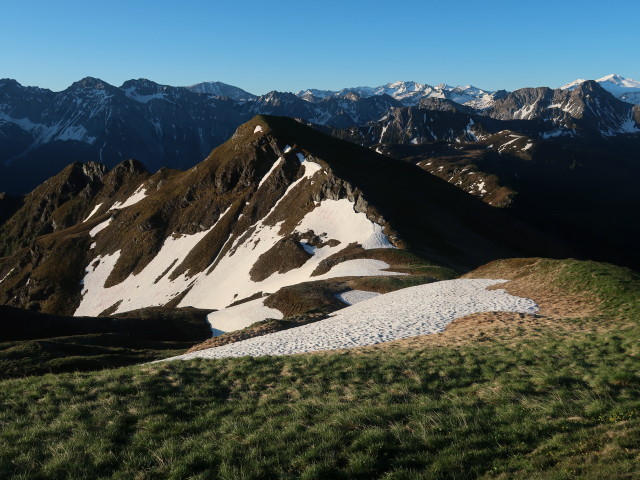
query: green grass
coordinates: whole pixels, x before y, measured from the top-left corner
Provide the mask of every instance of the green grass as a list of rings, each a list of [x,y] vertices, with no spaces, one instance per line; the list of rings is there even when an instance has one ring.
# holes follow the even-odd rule
[[[567,291],[567,293],[586,293],[595,297],[601,302],[600,309],[604,314],[633,315],[640,313],[640,274],[632,270],[610,264],[589,261],[566,260],[561,263],[566,267],[559,272],[556,284]],[[543,260],[543,265],[557,264],[559,261]]]
[[[459,348],[432,347],[422,350],[389,349],[365,354],[339,354],[169,363],[90,373],[61,374],[0,382],[0,478],[222,478],[364,478],[410,479],[415,478],[638,478],[640,474],[640,327],[603,333],[556,332],[539,339],[495,339]]]

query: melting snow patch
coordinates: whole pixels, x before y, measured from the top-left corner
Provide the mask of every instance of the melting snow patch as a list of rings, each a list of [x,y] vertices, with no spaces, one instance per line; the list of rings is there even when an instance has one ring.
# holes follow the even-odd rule
[[[357,290],[351,290],[335,295],[338,299],[349,305],[353,305],[380,295],[380,293],[367,291]]]
[[[4,282],[15,269],[16,268],[12,268],[0,281],[0,284]]]
[[[133,205],[137,203],[146,197],[146,189],[143,184],[124,202],[115,202],[110,210],[116,209],[120,209],[128,207]]]
[[[89,215],[85,218],[83,222],[85,222],[93,216],[98,210],[101,207],[102,203],[98,203],[100,204],[96,205]]]
[[[476,313],[494,311],[507,311],[533,314],[539,309],[533,300],[513,296],[502,290],[486,290],[489,286],[505,282],[505,280],[481,279],[458,279],[416,286],[378,296],[338,311],[331,318],[310,324],[231,344],[179,356],[169,359],[218,358],[248,356],[281,355],[364,346],[421,335],[442,332],[453,319]]]
[[[261,126],[259,125],[258,124],[255,128],[253,133],[256,134],[254,133],[262,132],[263,130]]]
[[[260,188],[263,184],[269,177],[275,169],[283,163],[284,159],[284,157],[279,157],[277,161],[273,163],[270,169],[263,177],[259,183],[258,188]],[[250,202],[246,202],[247,205]]]
[[[282,319],[283,315],[279,310],[265,306],[263,297],[241,304],[218,311],[210,313],[207,317],[212,329],[213,336],[217,336],[224,333],[243,329],[257,322],[265,320],[269,318],[278,319]]]
[[[291,151],[292,147],[290,145],[286,145],[283,152],[284,153],[286,154],[287,153],[290,151]]]
[[[109,225],[112,219],[110,218],[105,221],[95,226],[89,233],[91,237],[93,237]]]

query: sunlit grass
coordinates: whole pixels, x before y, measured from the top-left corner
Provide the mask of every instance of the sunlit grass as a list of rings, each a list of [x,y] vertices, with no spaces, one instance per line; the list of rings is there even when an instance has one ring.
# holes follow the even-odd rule
[[[343,354],[177,362],[84,374],[49,375],[1,382],[0,477],[5,478],[140,478],[469,478],[481,477],[598,478],[632,478],[640,474],[640,378],[638,371],[640,328],[600,333],[556,332],[542,339],[503,342],[495,340],[460,348],[433,347],[428,350],[393,350],[359,354]]]

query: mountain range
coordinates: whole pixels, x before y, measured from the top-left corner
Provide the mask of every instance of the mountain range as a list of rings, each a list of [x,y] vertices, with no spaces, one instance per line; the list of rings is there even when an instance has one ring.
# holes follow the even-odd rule
[[[152,173],[163,167],[190,168],[230,137],[237,127],[258,114],[282,115],[301,119],[310,124],[333,129],[376,129],[403,108],[414,108],[431,112],[456,111],[481,117],[485,130],[510,129],[540,139],[577,136],[611,137],[639,132],[640,107],[626,102],[634,100],[638,82],[613,75],[596,81],[577,81],[555,90],[547,88],[525,88],[510,93],[503,91],[492,92],[472,87],[431,86],[412,82],[397,82],[374,88],[360,87],[337,91],[305,90],[297,94],[277,92],[256,96],[236,87],[217,82],[207,82],[185,87],[166,86],[142,79],[128,81],[118,88],[96,78],[86,78],[59,92],[33,87],[24,87],[13,80],[0,80],[0,190],[12,194],[24,194],[71,162],[98,161],[110,167],[130,158],[139,159]],[[436,130],[427,115],[414,119],[415,131],[406,131],[402,134],[415,143],[439,141],[471,142],[478,127],[446,123],[441,113],[433,113],[440,116]],[[386,142],[387,138],[380,129],[380,140]],[[518,123],[502,124],[493,120]]]

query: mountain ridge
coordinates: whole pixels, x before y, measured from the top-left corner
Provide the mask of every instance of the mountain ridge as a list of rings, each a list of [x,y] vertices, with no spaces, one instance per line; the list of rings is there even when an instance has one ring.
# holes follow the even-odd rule
[[[640,129],[640,107],[620,101],[596,82],[586,81],[571,89],[527,88],[509,92],[493,92],[491,104],[477,105],[457,103],[451,95],[424,96],[414,105],[408,106],[382,90],[379,95],[364,96],[352,91],[311,101],[291,93],[273,92],[251,99],[235,100],[231,97],[195,92],[186,87],[173,87],[142,79],[126,81],[119,89],[99,79],[86,77],[62,92],[20,86],[16,81],[0,81],[0,190],[14,195],[25,193],[72,162],[96,161],[111,167],[130,158],[140,160],[151,173],[162,167],[186,169],[190,167],[231,136],[237,127],[257,114],[282,115],[301,119],[317,128],[363,144],[380,143],[398,143],[435,144],[445,141],[451,144],[479,145],[480,137],[506,130],[531,139],[533,145],[543,141],[562,143],[578,137],[586,145],[592,137],[638,136]],[[396,82],[389,84],[398,91],[423,94],[428,86],[416,83]],[[396,120],[410,111],[423,113],[413,116],[410,128]],[[223,84],[208,83],[221,89]]]
[[[282,286],[343,276],[394,275],[385,259],[397,257],[396,250],[410,248],[437,265],[465,270],[494,259],[522,253],[542,252],[551,255],[563,252],[556,242],[412,165],[380,155],[368,149],[324,135],[293,120],[281,117],[259,116],[240,127],[234,136],[199,164],[187,171],[162,170],[153,175],[122,165],[126,180],[116,189],[82,187],[72,204],[83,207],[75,213],[76,223],[41,236],[25,238],[10,256],[0,259],[0,302],[56,314],[101,315],[151,306],[189,306],[218,309],[259,293],[274,293]],[[36,196],[15,215],[24,219],[40,201]],[[60,208],[69,210],[66,202],[43,217],[54,217]],[[97,168],[103,186],[109,173]],[[60,255],[64,255],[64,268],[60,268]]]

